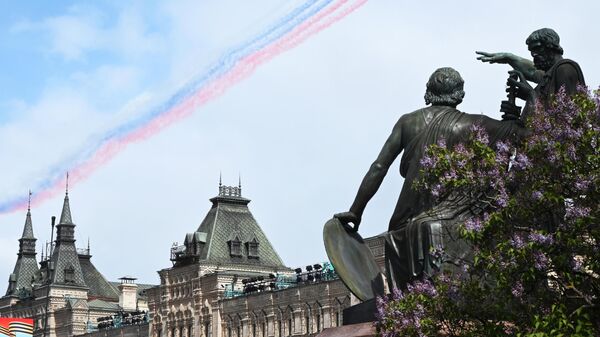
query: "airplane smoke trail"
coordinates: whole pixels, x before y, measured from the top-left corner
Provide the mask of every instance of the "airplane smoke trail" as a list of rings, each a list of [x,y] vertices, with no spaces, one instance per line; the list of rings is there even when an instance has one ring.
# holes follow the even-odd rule
[[[66,180],[62,176],[66,170],[70,172],[69,184],[74,185],[88,177],[98,168],[109,161],[129,144],[142,141],[156,134],[170,125],[190,115],[199,107],[222,95],[231,87],[249,76],[261,65],[281,54],[296,47],[303,42],[339,21],[366,3],[368,0],[350,0],[326,1],[310,0],[299,6],[255,37],[225,53],[209,70],[176,92],[167,102],[146,114],[108,132],[96,143],[87,145],[84,151],[50,170],[49,177],[36,186],[36,193],[32,200],[32,205],[37,205],[61,192]],[[26,207],[27,198],[16,198],[0,203],[0,213],[7,213]]]

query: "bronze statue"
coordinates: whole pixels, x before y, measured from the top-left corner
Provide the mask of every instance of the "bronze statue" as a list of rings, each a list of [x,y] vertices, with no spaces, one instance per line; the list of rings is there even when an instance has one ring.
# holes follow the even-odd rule
[[[412,185],[418,177],[421,159],[427,146],[444,140],[449,147],[466,140],[473,124],[478,123],[489,133],[490,144],[495,144],[497,140],[518,137],[523,130],[522,122],[512,119],[498,121],[482,115],[468,114],[457,110],[456,106],[462,102],[464,95],[464,82],[459,73],[452,68],[439,68],[432,74],[426,86],[425,101],[429,106],[404,115],[399,119],[376,159],[363,179],[353,203],[348,212],[339,213],[334,216],[350,231],[357,231],[361,222],[363,212],[367,204],[377,191],[392,163],[403,152],[400,165],[400,173],[405,179],[398,201],[390,221],[388,232],[384,233],[385,239],[386,276],[389,287],[402,287],[413,278],[431,274],[440,269],[440,261],[431,254],[434,248],[448,248],[448,242],[444,242],[445,230],[448,223],[454,221],[472,206],[473,201],[459,198],[451,200],[435,200],[428,191],[418,191]],[[354,277],[363,277],[358,272]]]
[[[479,51],[475,52],[480,55],[477,59],[483,62],[509,64],[513,69],[512,73],[516,74],[518,79],[512,77],[508,79],[509,90],[514,90],[516,96],[527,101],[521,117],[523,121],[532,113],[536,99],[540,100],[543,105],[547,106],[556,92],[563,86],[567,94],[571,95],[576,92],[578,84],[585,85],[583,74],[578,64],[574,61],[562,57],[563,53],[558,34],[553,30],[546,27],[535,31],[525,40],[534,62],[507,52],[493,53]],[[519,116],[521,109],[511,102],[502,101],[501,111],[507,114]],[[527,81],[539,84],[533,89]]]

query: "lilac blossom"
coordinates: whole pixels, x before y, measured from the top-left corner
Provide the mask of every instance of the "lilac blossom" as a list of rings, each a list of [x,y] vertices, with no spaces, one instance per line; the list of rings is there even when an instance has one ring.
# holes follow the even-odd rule
[[[481,124],[477,123],[475,123],[470,128],[475,137],[475,140],[483,144],[488,145],[489,143],[489,137],[486,131]]]
[[[573,271],[578,272],[582,271],[583,265],[583,260],[581,257],[577,256],[576,256],[572,258],[571,263],[571,264]]]
[[[533,253],[534,261],[534,267],[539,270],[545,270],[548,266],[548,259],[546,255],[542,252],[540,251],[536,251]]]
[[[464,225],[466,230],[473,232],[479,232],[483,229],[483,225],[481,221],[482,220],[477,217],[473,217],[465,221]]]
[[[587,207],[583,207],[575,205],[569,204],[566,208],[566,217],[572,219],[587,217],[590,215],[591,209]]]
[[[584,192],[590,187],[591,183],[592,182],[588,179],[583,179],[579,177],[575,182],[574,187],[579,191]]]
[[[443,190],[442,185],[438,183],[438,184],[433,185],[431,188],[431,192],[432,196],[437,197],[439,197]]]
[[[511,289],[511,292],[513,296],[520,299],[523,296],[524,288],[521,282],[519,281],[517,281],[513,286]]]
[[[529,168],[531,167],[531,163],[529,159],[526,154],[521,153],[517,153],[512,163],[514,167],[520,170],[524,170]]]
[[[554,239],[552,235],[553,234],[544,234],[537,232],[532,232],[534,233],[530,233],[528,237],[529,241],[542,245],[546,245],[544,246],[550,245],[554,243]]]
[[[425,155],[421,158],[420,163],[421,167],[424,169],[430,169],[434,168],[437,164],[437,159],[435,156]]]
[[[522,249],[525,245],[525,244],[521,235],[516,234],[514,235],[513,235],[509,242],[510,242],[511,246],[515,247],[513,248]]]

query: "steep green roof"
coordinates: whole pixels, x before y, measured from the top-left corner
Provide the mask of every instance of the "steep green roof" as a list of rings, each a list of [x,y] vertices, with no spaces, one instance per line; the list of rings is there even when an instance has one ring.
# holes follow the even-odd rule
[[[214,263],[227,263],[259,265],[278,268],[285,268],[281,259],[248,208],[249,199],[241,197],[241,188],[220,186],[219,196],[210,199],[212,206],[196,232],[204,234],[200,235],[206,238],[199,255],[199,260]],[[241,254],[231,254],[230,244],[237,239],[241,246]],[[248,245],[254,238],[258,244],[257,255],[249,254]]]

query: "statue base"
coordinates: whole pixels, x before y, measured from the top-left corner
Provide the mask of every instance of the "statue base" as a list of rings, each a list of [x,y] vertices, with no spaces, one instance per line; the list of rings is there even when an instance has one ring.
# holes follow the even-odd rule
[[[374,322],[376,319],[375,315],[376,311],[376,302],[375,298],[371,299],[347,308],[343,310],[343,326],[356,324],[370,322]]]
[[[355,324],[349,325],[345,325],[338,327],[325,329],[315,337],[376,337],[376,330],[374,322],[366,322],[364,323]]]

